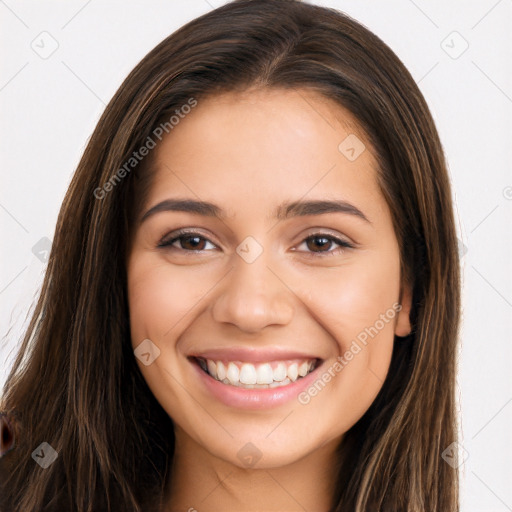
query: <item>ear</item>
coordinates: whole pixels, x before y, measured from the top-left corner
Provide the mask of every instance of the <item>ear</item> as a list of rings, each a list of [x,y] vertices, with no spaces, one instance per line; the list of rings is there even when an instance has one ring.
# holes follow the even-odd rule
[[[410,322],[410,315],[412,304],[412,285],[407,283],[402,286],[400,296],[400,303],[402,307],[399,312],[397,318],[395,325],[395,335],[400,337],[404,337],[410,334],[412,330]]]

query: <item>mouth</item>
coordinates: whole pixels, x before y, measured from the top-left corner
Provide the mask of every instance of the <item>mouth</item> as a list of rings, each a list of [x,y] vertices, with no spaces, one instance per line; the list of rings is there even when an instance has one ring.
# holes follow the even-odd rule
[[[205,373],[217,381],[227,386],[245,389],[269,389],[287,386],[305,377],[316,369],[322,361],[317,358],[276,360],[256,363],[237,360],[217,360],[196,356],[192,356],[188,358],[197,365]]]

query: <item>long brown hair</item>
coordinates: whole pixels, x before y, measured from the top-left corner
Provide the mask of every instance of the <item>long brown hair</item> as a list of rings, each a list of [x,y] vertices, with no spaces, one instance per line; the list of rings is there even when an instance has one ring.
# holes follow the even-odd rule
[[[440,140],[426,102],[409,72],[390,48],[365,27],[339,11],[291,0],[236,0],[191,21],[156,46],[130,73],[106,108],[91,137],[62,204],[40,298],[3,392],[1,408],[9,414],[15,429],[15,447],[0,460],[3,510],[30,512],[38,510],[117,511],[159,510],[174,451],[173,423],[151,393],[136,364],[130,339],[126,281],[126,259],[135,218],[149,186],[148,157],[125,173],[103,194],[98,193],[153,132],[156,126],[192,98],[198,101],[215,94],[256,87],[290,89],[310,88],[348,109],[362,126],[379,160],[378,181],[390,209],[400,249],[402,278],[413,285],[412,334],[396,339],[391,364],[384,386],[367,412],[345,435],[339,447],[338,480],[330,511],[414,511],[449,512],[458,510],[458,471],[442,459],[442,451],[457,440],[455,383],[460,301],[459,262],[450,184]],[[30,455],[45,441],[59,454],[53,464],[43,470]]]

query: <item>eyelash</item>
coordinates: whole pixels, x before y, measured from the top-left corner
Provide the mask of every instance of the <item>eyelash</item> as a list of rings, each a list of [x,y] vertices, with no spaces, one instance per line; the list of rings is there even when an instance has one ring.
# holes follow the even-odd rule
[[[324,257],[343,253],[348,248],[354,248],[353,245],[346,241],[327,233],[317,232],[318,233],[313,233],[301,241],[301,244],[312,238],[324,238],[339,245],[338,249],[334,250],[316,252],[312,251],[307,253],[309,256],[316,257]],[[173,243],[188,236],[192,237],[195,236],[214,244],[199,233],[194,231],[180,230],[171,235],[172,239],[166,241],[167,235],[163,237],[157,246],[159,248],[175,250],[194,253],[203,252],[206,250],[191,250],[172,247]]]

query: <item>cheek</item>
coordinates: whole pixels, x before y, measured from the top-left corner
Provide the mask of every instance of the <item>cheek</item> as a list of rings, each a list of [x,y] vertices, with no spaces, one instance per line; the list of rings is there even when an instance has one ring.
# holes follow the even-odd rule
[[[197,307],[201,307],[201,299],[208,293],[207,281],[194,278],[189,269],[185,267],[181,270],[157,259],[150,254],[133,259],[128,268],[128,292],[130,315],[130,323],[132,339],[135,344],[145,338],[153,339],[162,344],[177,336],[183,329],[189,316],[193,316]]]
[[[144,340],[149,339],[158,347],[159,354],[147,367],[140,359],[137,363],[146,382],[157,400],[167,412],[179,410],[181,387],[175,383],[183,381],[182,369],[177,356],[177,339],[186,327],[189,317],[194,315],[194,305],[200,302],[201,291],[198,287],[198,283],[190,279],[190,272],[172,266],[153,253],[140,251],[134,253],[129,262],[127,279],[131,338],[132,346],[135,350]]]
[[[393,348],[395,323],[398,315],[398,301],[400,285],[400,274],[398,253],[382,257],[382,251],[379,256],[371,254],[366,257],[359,257],[343,266],[315,274],[315,286],[305,283],[307,287],[308,307],[318,323],[329,337],[333,353],[338,355],[328,363],[335,390],[340,385],[344,388],[357,392],[362,391],[365,383],[376,389],[370,393],[374,395],[383,382],[388,370]],[[341,363],[332,369],[336,360]]]
[[[326,360],[316,380],[299,398],[300,403],[307,404],[305,414],[311,414],[327,428],[326,436],[330,438],[348,430],[361,418],[371,405],[381,389],[387,374],[392,354],[399,288],[399,264],[391,260],[387,262],[349,265],[315,277],[315,288],[309,286],[308,305],[316,321],[327,334],[334,356]]]
[[[366,327],[370,327],[398,300],[400,284],[398,257],[386,259],[370,257],[360,259],[343,266],[316,273],[314,277],[315,285],[311,286],[307,282],[308,289],[307,294],[310,306],[317,310],[321,324],[339,339],[343,343],[346,339],[354,337]],[[393,326],[389,321],[386,328],[392,330]]]

